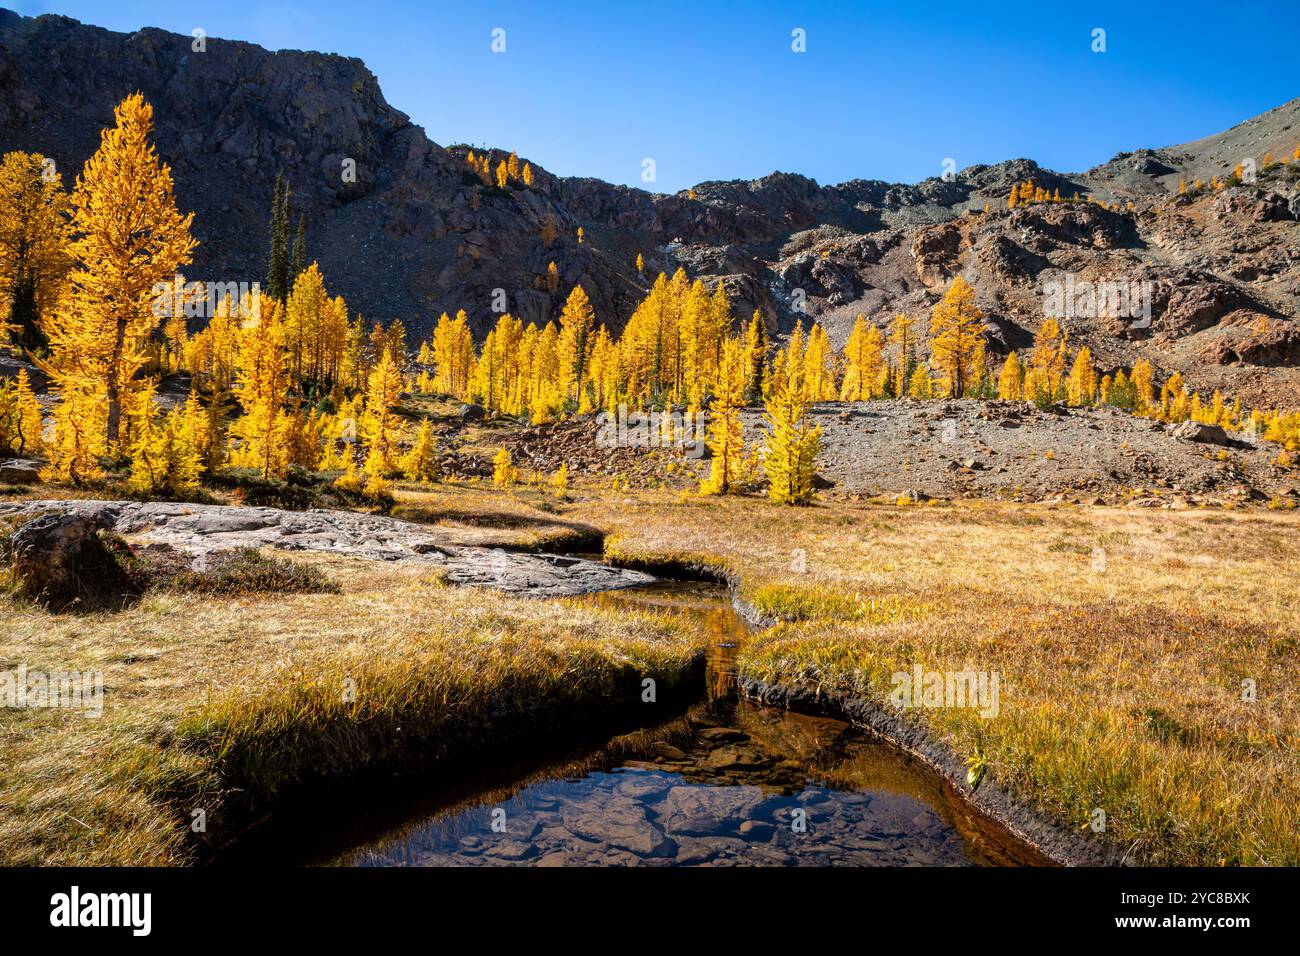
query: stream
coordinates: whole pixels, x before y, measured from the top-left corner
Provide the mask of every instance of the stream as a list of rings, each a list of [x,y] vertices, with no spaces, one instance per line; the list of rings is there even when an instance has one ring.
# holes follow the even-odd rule
[[[935,772],[892,745],[836,720],[759,707],[738,699],[734,687],[736,649],[751,632],[720,584],[662,582],[589,596],[584,599],[608,606],[684,614],[708,635],[710,645],[704,698],[674,721],[610,739],[537,769],[498,767],[489,777],[461,783],[455,793],[434,785],[418,796],[380,805],[350,804],[346,832],[313,844],[304,862],[345,866],[650,865],[773,866],[818,865],[874,866],[1033,865],[1051,862],[973,809]]]

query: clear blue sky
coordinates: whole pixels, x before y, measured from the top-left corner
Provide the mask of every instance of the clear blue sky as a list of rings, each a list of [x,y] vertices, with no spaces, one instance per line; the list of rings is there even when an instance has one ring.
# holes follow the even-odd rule
[[[898,2],[810,3],[608,0],[590,3],[447,0],[313,0],[309,2],[141,2],[130,0],[5,0],[22,13],[55,12],[124,32],[147,25],[251,41],[272,48],[312,49],[361,57],[376,75],[390,103],[407,113],[439,144],[466,142],[514,149],[552,171],[641,186],[642,158],[655,159],[658,191],[673,191],[708,179],[754,178],[775,170],[803,173],[828,184],[859,177],[908,182],[939,174],[946,156],[961,166],[1025,156],[1062,171],[1080,171],[1125,150],[1178,143],[1218,131],[1300,94],[1295,41],[1300,32],[1300,4],[1293,0],[1252,3],[1010,3]],[[791,52],[791,30],[806,30],[807,53]],[[506,53],[491,53],[491,30],[506,30]],[[1106,30],[1106,53],[1092,53],[1092,30]]]

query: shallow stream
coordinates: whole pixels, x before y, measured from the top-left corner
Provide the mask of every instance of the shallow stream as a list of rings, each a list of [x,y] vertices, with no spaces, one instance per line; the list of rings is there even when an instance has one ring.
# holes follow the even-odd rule
[[[841,721],[763,708],[737,699],[734,684],[735,650],[751,632],[721,585],[660,581],[651,585],[587,597],[600,604],[683,614],[708,635],[710,646],[704,699],[675,721],[618,737],[537,770],[498,769],[491,780],[469,781],[453,795],[435,788],[402,806],[352,807],[349,830],[316,847],[310,862],[358,866],[632,865],[867,865],[871,866],[1041,864],[1049,861],[976,812],[938,774],[898,749]]]

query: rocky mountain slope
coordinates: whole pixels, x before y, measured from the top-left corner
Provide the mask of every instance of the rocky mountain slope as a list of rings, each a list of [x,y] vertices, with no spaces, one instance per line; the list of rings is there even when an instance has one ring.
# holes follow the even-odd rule
[[[1182,370],[1192,385],[1271,405],[1300,401],[1300,207],[1299,164],[1262,168],[1265,152],[1280,160],[1300,146],[1300,99],[1220,133],[1188,144],[1121,155],[1085,173],[1055,173],[1025,159],[962,169],[951,183],[935,178],[913,185],[856,180],[829,187],[787,172],[748,182],[709,182],[677,195],[658,195],[593,179],[554,177],[533,162],[534,186],[484,187],[463,161],[464,147],[440,147],[384,100],[376,79],[359,60],[209,39],[204,53],[191,50],[192,38],[151,29],[121,35],[54,15],[30,19],[0,10],[0,150],[29,149],[52,156],[71,182],[123,95],[140,88],[156,108],[158,150],[175,171],[179,204],[195,211],[200,247],[190,278],[252,282],[264,274],[270,194],[277,172],[293,182],[295,214],[307,217],[309,255],[319,260],[332,290],[371,319],[398,318],[423,333],[442,310],[466,309],[479,332],[493,321],[492,290],[505,289],[511,312],[530,320],[553,318],[572,284],[583,283],[604,322],[621,327],[654,272],[684,266],[690,275],[727,283],[742,316],[759,308],[775,333],[788,330],[798,319],[822,321],[840,345],[858,312],[884,324],[899,309],[924,315],[946,283],[960,273],[975,286],[995,353],[1025,346],[1043,319],[1045,283],[1067,281],[1150,282],[1151,324],[1083,315],[1067,319],[1073,342],[1088,344],[1107,369],[1148,356],[1161,371]],[[1120,208],[1042,204],[1007,210],[1006,193],[1025,178],[1064,196],[1092,194]],[[1179,197],[1178,182],[1225,176],[1246,157],[1261,167],[1257,182]],[[553,292],[539,281],[552,260],[561,274]],[[638,251],[647,259],[646,279],[632,267]],[[356,182],[344,181],[346,159],[355,160]]]

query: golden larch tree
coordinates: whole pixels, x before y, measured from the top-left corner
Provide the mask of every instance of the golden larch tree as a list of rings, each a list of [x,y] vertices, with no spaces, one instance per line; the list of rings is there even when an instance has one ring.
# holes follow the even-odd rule
[[[774,376],[765,414],[767,433],[762,453],[762,463],[769,480],[768,499],[779,504],[805,505],[811,502],[813,494],[813,482],[822,433],[820,427],[810,427],[807,418],[808,404],[803,389],[789,371]]]
[[[236,361],[234,393],[243,413],[231,427],[231,462],[234,466],[255,469],[265,478],[283,476],[289,464],[285,439],[288,422],[282,408],[289,386],[288,355],[281,308],[278,302],[264,297],[260,301],[259,318],[242,330]]]
[[[879,392],[884,362],[883,352],[884,342],[882,331],[872,323],[868,323],[864,315],[858,314],[845,349],[845,369],[839,397],[843,401],[865,401],[877,396]]]
[[[700,494],[727,494],[737,492],[748,479],[750,468],[746,458],[740,413],[745,403],[745,394],[749,371],[745,350],[738,340],[729,338],[723,346],[722,361],[710,410],[710,417],[708,446],[712,454],[710,473],[700,486]]]
[[[85,402],[87,390],[104,404],[105,444],[111,448],[118,440],[124,406],[144,385],[136,377],[145,360],[145,344],[160,321],[155,307],[159,287],[168,286],[180,266],[189,262],[196,243],[190,235],[193,214],[182,216],[175,206],[171,170],[159,161],[150,140],[153,110],[140,93],[126,97],[115,109],[115,126],[102,132],[99,150],[88,160],[72,194],[69,293],[43,327],[51,349],[47,367],[61,402],[69,390],[84,393],[76,400]]]
[[[20,344],[30,349],[41,347],[45,340],[40,330],[41,317],[52,310],[63,290],[64,279],[69,269],[67,212],[69,197],[63,189],[61,177],[46,158],[38,154],[13,152],[5,155],[0,163],[0,343],[5,339],[5,326]]]
[[[556,384],[565,398],[578,398],[585,383],[593,340],[595,320],[594,310],[587,295],[581,285],[575,285],[566,302],[560,317],[560,332],[558,344],[559,380]]]
[[[932,363],[944,379],[948,395],[959,398],[965,395],[976,376],[975,361],[984,337],[982,323],[985,315],[975,305],[974,290],[961,276],[957,276],[933,311],[930,326]]]

